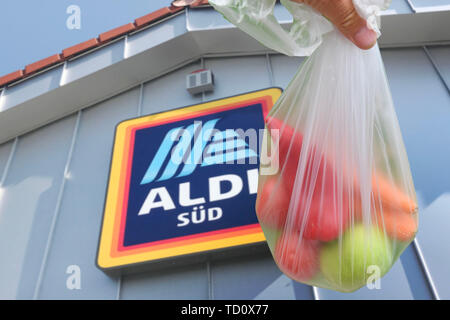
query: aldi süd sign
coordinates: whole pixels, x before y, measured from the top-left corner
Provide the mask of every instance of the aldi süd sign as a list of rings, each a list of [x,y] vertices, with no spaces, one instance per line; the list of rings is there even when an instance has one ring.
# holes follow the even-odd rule
[[[266,241],[255,214],[259,161],[259,151],[265,116],[281,94],[281,90],[277,88],[263,90],[152,115],[124,121],[117,125],[97,260],[98,266],[104,270],[221,249]]]

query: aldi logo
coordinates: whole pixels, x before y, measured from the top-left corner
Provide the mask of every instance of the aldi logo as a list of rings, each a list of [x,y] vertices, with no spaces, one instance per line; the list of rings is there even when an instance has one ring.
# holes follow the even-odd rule
[[[260,160],[259,151],[263,134],[265,116],[281,94],[281,89],[273,88],[125,121],[117,125],[97,260],[98,267],[106,270],[125,266],[211,251],[265,241],[264,236],[256,218],[255,207]]]

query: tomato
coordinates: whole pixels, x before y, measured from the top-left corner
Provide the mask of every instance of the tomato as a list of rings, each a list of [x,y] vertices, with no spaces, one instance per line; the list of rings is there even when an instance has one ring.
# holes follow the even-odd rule
[[[258,194],[256,205],[256,209],[258,220],[269,227],[279,229],[283,227],[285,223],[289,206],[290,199],[284,186],[281,182],[279,176],[270,176],[263,182],[263,186]]]
[[[334,208],[329,209],[324,209],[321,211],[315,211],[311,210],[309,217],[305,218],[305,215],[299,214],[299,218],[297,224],[298,228],[301,228],[304,219],[306,219],[306,223],[303,229],[303,237],[306,239],[312,239],[327,242],[332,241],[341,236],[348,226],[348,220],[347,215],[343,213],[339,214]]]
[[[332,241],[341,235],[349,221],[349,200],[345,178],[339,187],[336,182],[336,173],[331,163],[322,155],[318,155],[316,149],[312,146],[308,148],[305,165],[302,171],[298,167],[302,150],[303,136],[291,127],[278,119],[268,116],[267,121],[268,129],[280,129],[279,154],[281,176],[286,189],[291,197],[291,201],[297,201],[291,206],[292,210],[294,227],[307,239],[326,241]]]
[[[333,181],[334,172],[330,166],[324,166],[322,161],[316,174],[308,165],[306,169],[307,174],[302,187],[298,186],[292,194],[298,196],[300,200],[298,205],[293,208],[295,215],[295,225],[302,234],[304,238],[328,242],[338,238],[346,228],[350,219],[349,203],[346,190],[342,185],[339,189]],[[315,174],[315,179],[310,177]]]
[[[275,250],[275,259],[278,265],[283,272],[295,280],[304,281],[310,280],[319,270],[319,242],[305,239],[299,237],[298,233],[294,232],[285,232],[278,240]]]
[[[280,170],[285,184],[287,188],[287,190],[292,191],[293,186],[297,172],[298,164],[300,157],[303,140],[302,135],[294,130],[293,128],[277,118],[271,117],[266,117],[266,123],[269,130],[279,130],[279,135],[278,150],[277,150],[279,158]]]

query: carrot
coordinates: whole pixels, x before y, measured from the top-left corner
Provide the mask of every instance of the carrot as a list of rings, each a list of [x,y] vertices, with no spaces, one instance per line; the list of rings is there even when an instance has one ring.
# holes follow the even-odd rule
[[[418,225],[417,216],[412,214],[401,211],[397,211],[390,209],[386,207],[383,207],[383,214],[379,207],[371,209],[371,215],[372,223],[377,225],[382,230],[391,238],[401,241],[408,241],[412,239],[417,231]],[[354,213],[354,223],[356,223],[363,220],[362,213],[359,207],[353,211]]]
[[[373,175],[372,180],[372,189],[375,201],[376,202],[381,200],[383,207],[387,207],[391,209],[401,211],[407,213],[414,213],[417,208],[417,204],[406,194],[385,177],[379,173]]]
[[[387,233],[389,237],[402,241],[408,241],[412,239],[417,231],[417,227],[418,225],[416,217],[410,214],[402,212],[396,212],[388,210],[384,211],[382,215],[378,212],[377,214],[376,221],[379,227]]]

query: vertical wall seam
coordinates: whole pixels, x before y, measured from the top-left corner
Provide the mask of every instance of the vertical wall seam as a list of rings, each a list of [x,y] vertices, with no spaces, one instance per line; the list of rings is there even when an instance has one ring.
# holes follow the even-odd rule
[[[320,297],[319,292],[317,287],[313,286],[312,287],[312,288],[314,300],[320,300]]]
[[[124,60],[128,58],[128,35],[125,35],[124,40],[124,49],[122,57]]]
[[[206,264],[207,277],[208,287],[208,300],[213,300],[214,298],[213,286],[212,281],[211,263],[209,259]]]
[[[142,82],[139,87],[140,88],[139,93],[138,103],[137,110],[137,115],[139,118],[142,114],[143,105],[143,101],[144,93],[143,94],[144,88],[144,82]],[[121,296],[122,284],[123,278],[121,273],[118,277],[117,283],[116,300],[121,300]]]
[[[274,81],[273,70],[270,57],[268,53],[266,53],[266,63],[267,69],[270,85],[272,88],[274,85]]]
[[[18,142],[19,137],[16,137],[12,145],[11,149],[9,153],[8,159],[5,165],[0,181],[0,188],[2,188],[3,187],[7,177],[13,158],[15,154],[16,149]]]
[[[2,108],[5,93],[7,88],[6,87],[2,89],[0,93],[0,111],[3,110],[3,106]]]
[[[189,21],[189,7],[186,7],[185,10],[185,18],[186,22],[185,27],[186,25],[186,30],[187,32],[191,31],[191,29]]]
[[[66,81],[67,67],[67,59],[64,63],[63,68],[61,73],[61,77],[59,83],[60,88],[61,86],[65,85]]]
[[[42,284],[43,278],[47,264],[49,254],[55,230],[56,225],[59,215],[66,182],[69,176],[69,169],[76,141],[78,134],[82,111],[81,110],[77,112],[77,117],[73,132],[70,146],[66,161],[66,162],[56,202],[52,220],[47,240],[43,258],[41,264],[33,296],[33,300],[38,299],[40,291]]]
[[[143,91],[144,83],[141,83],[140,85],[140,89],[138,105],[137,115],[139,118],[142,114],[143,106]]]
[[[11,148],[9,152],[8,158],[0,178],[0,215],[1,217],[2,202],[4,195],[4,193],[3,188],[6,180],[9,173],[10,168],[15,155],[19,137],[16,137],[13,142]],[[17,298],[17,289],[15,293],[15,298]]]
[[[406,0],[407,3],[410,8],[413,12],[413,13],[417,13],[417,10],[414,5],[411,1],[412,0]]]
[[[423,46],[423,49],[427,56],[433,67],[437,73],[441,81],[442,81],[448,92],[449,93],[450,93],[450,89],[448,84],[443,74],[440,69],[438,64],[433,57],[426,46]]]
[[[213,294],[212,280],[211,267],[209,258],[206,259],[208,259],[206,263],[207,282],[208,284],[208,298],[209,300],[213,300],[214,299]],[[203,69],[205,68],[205,62],[203,57],[201,57],[200,60],[200,68]],[[201,101],[204,102],[205,102],[206,98],[205,96],[205,92],[202,92],[202,97]]]
[[[10,168],[15,155],[19,137],[16,137],[13,142],[11,148],[9,152],[8,158],[0,178],[0,217],[1,215],[2,203],[4,195],[4,193],[3,188],[6,180],[9,173]],[[15,293],[15,298],[17,298],[17,289]]]
[[[200,67],[201,69],[205,69],[205,64],[204,59],[202,56],[200,59]],[[205,102],[206,98],[204,90],[202,93],[202,102]]]
[[[122,280],[122,276],[120,273],[118,280],[118,285],[116,295],[116,300],[121,300],[121,294]]]
[[[427,264],[423,255],[421,248],[417,239],[417,238],[413,240],[414,246],[414,247],[417,254],[422,267],[426,278],[430,288],[431,288],[432,293],[435,300],[441,300],[437,289],[436,288],[432,277]]]

